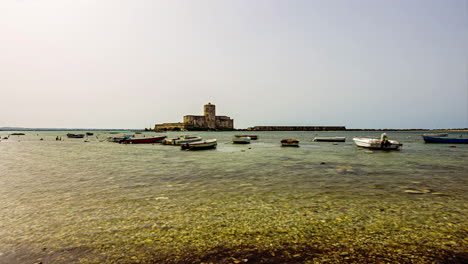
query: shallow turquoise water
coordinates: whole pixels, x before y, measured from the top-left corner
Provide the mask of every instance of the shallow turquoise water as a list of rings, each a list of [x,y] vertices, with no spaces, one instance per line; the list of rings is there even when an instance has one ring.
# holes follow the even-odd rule
[[[159,219],[158,223],[178,221],[170,218],[171,213],[181,216],[186,208],[199,208],[222,201],[225,205],[217,207],[218,213],[223,210],[230,210],[245,203],[254,209],[269,208],[279,201],[290,203],[292,207],[308,203],[331,202],[345,205],[351,201],[378,205],[399,202],[403,204],[417,201],[430,207],[435,203],[438,207],[427,210],[437,210],[441,207],[456,212],[462,219],[466,214],[468,175],[468,145],[458,145],[454,148],[441,144],[424,144],[420,132],[387,132],[389,138],[397,140],[404,144],[402,151],[370,151],[355,147],[352,137],[380,137],[379,132],[253,132],[260,137],[249,145],[232,145],[231,139],[235,132],[211,132],[187,133],[218,140],[218,149],[192,152],[181,151],[179,147],[158,145],[126,145],[99,141],[109,136],[117,135],[97,132],[86,142],[82,139],[67,139],[64,132],[26,132],[26,136],[13,136],[0,142],[0,264],[3,257],[26,245],[53,243],[56,248],[73,244],[86,245],[94,232],[110,232],[129,227],[120,225],[96,227],[102,222],[109,219]],[[347,143],[311,142],[315,136],[346,136]],[[299,149],[281,147],[279,141],[284,138],[296,138],[301,140]],[[424,191],[421,195],[407,194],[407,190]],[[186,220],[196,225],[197,220],[186,214]],[[181,133],[169,132],[167,137],[175,137]],[[57,135],[62,137],[63,141],[55,141]],[[107,243],[113,241],[100,241],[97,236],[98,243]],[[146,133],[137,137],[155,135]]]

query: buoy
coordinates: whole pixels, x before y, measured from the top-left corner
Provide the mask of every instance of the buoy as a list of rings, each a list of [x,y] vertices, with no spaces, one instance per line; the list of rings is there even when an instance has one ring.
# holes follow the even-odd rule
[[[456,145],[450,145],[451,148],[456,148]]]

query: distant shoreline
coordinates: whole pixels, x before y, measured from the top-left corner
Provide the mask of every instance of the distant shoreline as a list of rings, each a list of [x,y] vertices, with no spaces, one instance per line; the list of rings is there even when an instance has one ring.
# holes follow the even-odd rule
[[[416,131],[414,132],[421,131],[431,131],[435,132],[442,131],[449,131],[447,132],[456,131],[468,131],[468,128],[463,128],[459,129],[346,129],[346,131],[409,131],[407,132]]]
[[[7,128],[0,128],[0,131],[128,131],[143,132],[145,131],[150,132],[154,132],[153,130],[137,129],[89,129],[71,128],[73,129],[67,128],[43,128],[45,129],[37,128],[15,128],[11,129]]]
[[[38,128],[0,128],[0,131],[4,132],[15,131],[76,131],[92,131],[99,132],[108,131],[112,132],[117,131],[124,131],[147,132],[161,132],[163,131],[158,131],[143,129],[86,129],[72,128],[74,129],[60,128],[57,129],[53,128],[46,128],[42,129]],[[426,131],[437,132],[441,131],[448,132],[468,132],[468,128],[456,128],[452,129],[357,129],[333,130],[319,130],[315,131],[311,130],[307,132],[331,132],[354,131],[384,131],[407,132],[411,132]],[[260,132],[287,132],[285,131],[294,132],[304,131],[302,130],[284,130],[286,131],[277,130],[279,131],[257,130],[254,131],[246,129],[234,129],[230,131],[237,131]],[[186,131],[166,131],[169,132],[188,132]],[[207,132],[205,131],[195,131],[188,131],[191,132]],[[227,132],[223,130],[224,131],[211,131],[214,132]]]

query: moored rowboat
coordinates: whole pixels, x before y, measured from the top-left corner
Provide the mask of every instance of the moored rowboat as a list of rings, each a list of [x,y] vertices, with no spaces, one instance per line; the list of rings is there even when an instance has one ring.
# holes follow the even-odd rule
[[[202,140],[202,138],[201,137],[193,136],[183,135],[178,137],[169,139],[167,138],[162,141],[163,145],[180,145],[188,143],[197,142]]]
[[[316,137],[311,141],[322,142],[345,142],[346,138],[344,137]]]
[[[298,147],[299,145],[299,140],[297,139],[285,139],[281,140],[281,142],[282,146],[287,146]]]
[[[193,136],[183,136],[176,139],[174,140],[173,144],[176,145],[180,145],[188,143],[197,142],[201,141],[202,139],[201,137]]]
[[[447,137],[443,137],[425,136],[423,134],[423,138],[426,144],[427,143],[440,143],[463,144],[468,144],[468,138],[458,137],[460,138],[456,138],[450,137],[452,138]]]
[[[68,133],[67,136],[69,138],[84,138],[85,134],[78,134]]]
[[[234,137],[232,140],[234,144],[250,144],[251,142],[251,138],[249,137]]]
[[[423,136],[436,137],[447,137],[448,135],[448,133],[432,133],[430,134],[424,134],[421,136],[425,137]]]
[[[167,137],[165,136],[157,136],[159,137],[137,138],[127,138],[121,143],[128,144],[145,144],[158,143],[163,142],[161,141]]]
[[[217,144],[217,143],[216,139],[209,139],[211,140],[200,141],[198,142],[188,143],[181,145],[181,149],[184,150],[196,150],[211,149],[216,148]]]
[[[248,137],[252,140],[257,140],[258,138],[258,136],[256,135],[236,135],[233,137]]]

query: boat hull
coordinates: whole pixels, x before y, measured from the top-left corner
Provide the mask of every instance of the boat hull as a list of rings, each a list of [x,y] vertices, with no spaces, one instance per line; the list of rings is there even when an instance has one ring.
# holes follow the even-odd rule
[[[69,138],[83,138],[86,136],[83,134],[76,134],[68,133],[67,136]]]
[[[258,138],[258,136],[256,135],[235,135],[234,137],[240,138],[243,137],[248,137],[252,140],[257,140]]]
[[[363,138],[353,138],[353,140],[358,147],[360,147],[377,150],[399,150],[402,145],[398,142],[393,140],[388,140],[387,144],[382,144],[380,140],[379,139]]]
[[[281,145],[284,147],[299,147],[299,140],[295,139],[284,139],[282,140],[281,141]]]
[[[448,133],[434,133],[430,134],[424,134],[421,136],[425,137],[423,136],[434,137],[448,137]]]
[[[344,137],[315,137],[313,140],[313,141],[318,142],[345,142],[346,140],[346,138]]]
[[[233,144],[249,144],[252,142],[248,141],[233,141]]]
[[[159,143],[167,137],[165,136],[160,136],[160,137],[142,138],[130,138],[123,141],[122,143],[127,144],[146,144]]]
[[[457,138],[439,137],[427,136],[423,136],[425,143],[437,143],[456,144],[468,144],[468,138]]]
[[[174,140],[173,144],[176,145],[180,145],[190,143],[202,141],[202,138],[200,137],[189,137],[185,138],[176,140]]]
[[[176,138],[167,139],[169,138],[164,139],[162,142],[163,145],[181,145],[183,144],[197,142],[202,141],[202,138],[200,137],[184,136],[180,136]]]
[[[184,150],[198,150],[215,149],[217,146],[217,141],[213,139],[214,140],[209,140],[198,142],[188,143],[181,145],[181,149]]]
[[[251,138],[249,137],[234,137],[232,141],[233,141],[233,144],[250,144],[251,142]]]

